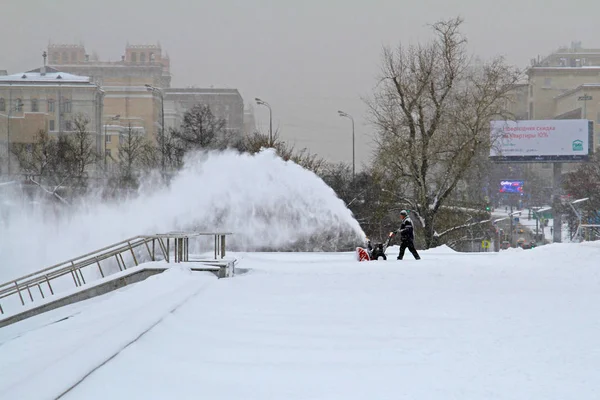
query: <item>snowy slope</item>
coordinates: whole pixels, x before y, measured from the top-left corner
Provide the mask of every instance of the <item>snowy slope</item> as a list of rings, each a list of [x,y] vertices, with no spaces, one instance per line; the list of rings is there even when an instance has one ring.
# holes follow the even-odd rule
[[[600,271],[600,243],[546,245],[532,250],[510,250],[499,253],[456,253],[445,247],[422,252],[423,260],[396,261],[397,247],[389,249],[390,260],[358,264],[350,253],[237,253],[240,267],[252,269],[249,273],[220,281],[212,276],[174,270],[62,312],[57,310],[0,330],[0,399],[53,399],[83,379],[63,399],[508,399],[598,399],[600,376]],[[47,326],[50,321],[78,312],[70,318]]]

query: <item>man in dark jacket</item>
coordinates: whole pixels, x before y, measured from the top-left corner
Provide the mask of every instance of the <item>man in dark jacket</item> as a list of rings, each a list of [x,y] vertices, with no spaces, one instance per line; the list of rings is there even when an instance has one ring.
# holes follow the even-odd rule
[[[400,213],[400,217],[402,221],[400,229],[396,232],[400,234],[400,250],[399,255],[397,258],[398,260],[402,260],[406,249],[408,249],[417,261],[421,259],[414,246],[414,234],[413,225],[411,220],[408,216],[408,212],[403,209]]]

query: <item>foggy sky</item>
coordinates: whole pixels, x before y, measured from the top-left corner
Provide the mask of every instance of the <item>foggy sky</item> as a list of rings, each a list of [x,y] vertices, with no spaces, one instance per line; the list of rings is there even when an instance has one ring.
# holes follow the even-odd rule
[[[382,44],[412,43],[428,40],[429,31],[425,24],[460,15],[465,18],[464,31],[468,37],[470,51],[485,58],[503,54],[513,64],[525,68],[531,58],[548,53],[575,40],[581,40],[584,47],[600,47],[600,3],[588,0],[454,0],[320,0],[166,0],[0,0],[0,68],[15,73],[39,67],[42,62],[41,54],[50,40],[54,43],[83,43],[89,55],[95,50],[102,60],[120,60],[126,44],[154,44],[159,42],[171,58],[172,86],[226,87],[239,89],[247,104],[257,96],[270,103],[273,109],[274,126],[281,128],[283,138],[335,161],[351,161],[351,121],[336,116],[338,108],[354,115],[356,122],[358,165],[370,156],[371,128],[365,120],[366,108],[359,97],[370,94],[375,81]],[[255,106],[257,124],[266,131],[268,127],[268,110]]]

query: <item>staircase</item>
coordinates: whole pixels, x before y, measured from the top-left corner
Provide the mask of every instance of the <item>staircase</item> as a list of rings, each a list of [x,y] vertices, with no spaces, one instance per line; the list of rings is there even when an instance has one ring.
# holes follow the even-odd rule
[[[226,257],[226,237],[232,233],[220,232],[172,232],[164,234],[136,236],[7,282],[0,285],[0,327],[4,326],[46,311],[103,294],[129,284],[134,283],[166,270],[169,266],[144,264],[153,261],[165,261],[169,263],[186,263],[194,271],[209,271],[221,278],[234,276],[236,259]],[[213,237],[212,257],[190,256],[190,240],[199,240]],[[20,305],[22,309],[4,318],[5,311],[3,303],[14,309]]]

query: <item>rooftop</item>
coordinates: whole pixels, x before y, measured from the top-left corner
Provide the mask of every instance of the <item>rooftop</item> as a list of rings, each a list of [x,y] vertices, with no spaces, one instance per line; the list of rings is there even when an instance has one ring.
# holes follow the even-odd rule
[[[26,72],[3,76],[0,76],[0,82],[36,83],[41,82],[48,83],[52,82],[83,83],[91,83],[89,77],[76,75],[58,71],[47,66],[45,74],[42,74],[39,69]]]

